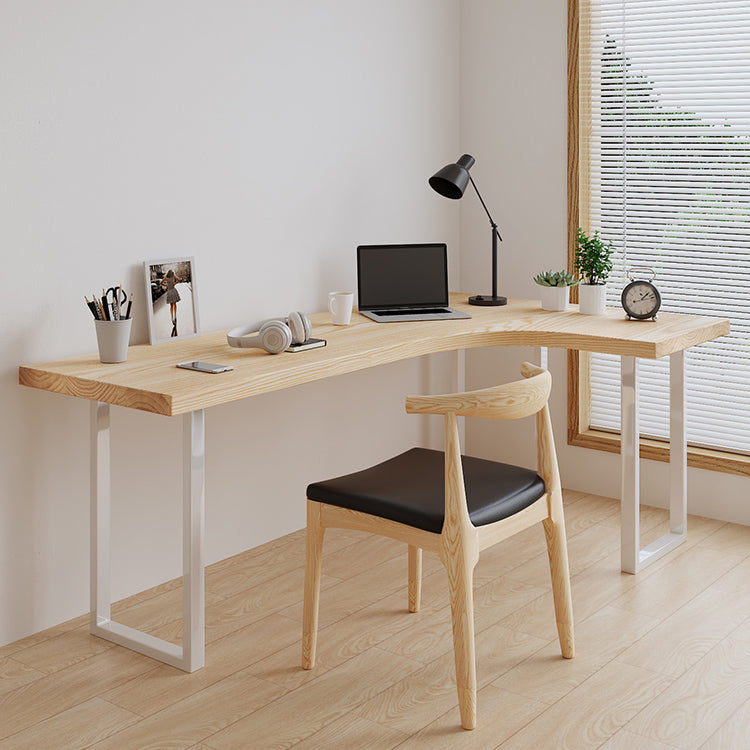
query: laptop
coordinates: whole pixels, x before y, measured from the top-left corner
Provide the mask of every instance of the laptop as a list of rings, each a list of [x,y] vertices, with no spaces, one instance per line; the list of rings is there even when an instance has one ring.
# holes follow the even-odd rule
[[[472,318],[469,314],[448,307],[447,245],[443,243],[426,244],[362,245],[357,248],[358,307],[360,313],[377,322],[385,323],[392,322]]]

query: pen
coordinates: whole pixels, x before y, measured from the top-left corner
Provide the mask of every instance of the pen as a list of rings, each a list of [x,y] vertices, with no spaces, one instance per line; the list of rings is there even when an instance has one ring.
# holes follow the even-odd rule
[[[128,319],[130,318],[132,305],[133,298],[133,294],[131,292],[127,308],[125,318]]]
[[[103,314],[105,320],[110,320],[112,319],[109,313],[108,305],[107,302],[106,293],[103,289],[101,300],[101,305]]]

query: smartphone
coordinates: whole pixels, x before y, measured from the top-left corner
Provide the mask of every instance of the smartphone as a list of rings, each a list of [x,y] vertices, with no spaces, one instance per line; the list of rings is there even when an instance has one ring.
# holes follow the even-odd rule
[[[180,368],[209,373],[218,373],[233,370],[233,366],[197,361],[190,362],[185,362],[175,365]]]

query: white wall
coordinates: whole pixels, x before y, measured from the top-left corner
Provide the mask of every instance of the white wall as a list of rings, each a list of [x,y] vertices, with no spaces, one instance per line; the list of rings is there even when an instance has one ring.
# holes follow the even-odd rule
[[[458,214],[428,188],[426,178],[457,151],[459,122],[458,4],[456,0],[279,0],[272,2],[225,0],[109,0],[105,2],[0,0],[0,247],[2,253],[0,355],[0,645],[88,611],[88,403],[17,386],[17,366],[93,351],[94,329],[82,296],[119,282],[136,292],[133,344],[147,340],[141,265],[144,260],[191,254],[196,259],[202,330],[222,329],[295,309],[323,310],[327,291],[354,286],[357,243],[448,240],[453,278],[457,279]],[[306,482],[365,465],[428,436],[423,421],[403,414],[404,393],[449,389],[450,357],[387,366],[207,411],[207,559],[209,563],[303,526]],[[180,574],[180,421],[113,408],[113,597],[119,598]]]
[[[556,0],[501,1],[487,0],[463,0],[461,48],[461,148],[477,158],[472,174],[501,230],[500,293],[508,296],[537,298],[532,277],[542,269],[566,267],[566,130],[567,126],[566,59],[566,3]],[[550,366],[554,380],[551,406],[564,487],[619,497],[620,456],[566,445],[566,357],[564,351],[550,350]],[[689,468],[688,473],[688,512],[750,525],[750,478]],[[476,197],[468,195],[461,202],[461,277],[467,291],[489,292],[490,279],[490,229]],[[528,440],[518,440],[515,425],[474,421],[468,432],[469,448],[478,455],[497,456],[531,466],[534,462],[531,425],[521,428]],[[480,387],[517,376],[519,362],[536,354],[532,349],[507,349],[469,352],[470,386]],[[668,464],[644,460],[641,466],[641,498],[644,503],[665,507],[668,490]]]

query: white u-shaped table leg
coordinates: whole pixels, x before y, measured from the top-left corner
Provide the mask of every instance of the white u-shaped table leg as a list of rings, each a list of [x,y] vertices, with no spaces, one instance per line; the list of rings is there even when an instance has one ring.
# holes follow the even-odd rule
[[[639,528],[640,485],[638,364],[638,358],[621,356],[621,568],[623,572],[635,574],[685,541],[687,537],[687,495],[686,491],[687,451],[685,413],[684,351],[670,355],[670,495],[669,503],[670,531],[641,550]],[[538,358],[540,366],[547,368],[547,347],[539,347]]]
[[[183,415],[183,647],[113,621],[110,612],[110,518],[111,496],[110,407],[107,403],[91,402],[91,551],[90,574],[91,608],[90,633],[191,673],[204,665],[205,631],[204,559],[205,435],[204,410],[199,410]]]
[[[686,486],[687,464],[687,448],[685,422],[685,399],[684,352],[680,351],[670,355],[670,496],[669,501],[670,531],[644,548],[640,549],[639,530],[639,513],[640,497],[639,472],[640,460],[638,407],[639,403],[638,358],[621,356],[621,568],[623,572],[635,574],[686,540],[687,532],[687,499]]]

